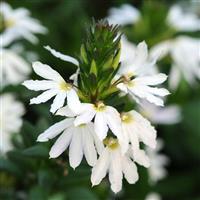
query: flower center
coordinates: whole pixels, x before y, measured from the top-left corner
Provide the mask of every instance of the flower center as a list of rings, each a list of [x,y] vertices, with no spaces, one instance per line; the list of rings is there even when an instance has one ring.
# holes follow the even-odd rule
[[[81,124],[77,127],[82,128],[86,126],[87,125],[83,123],[84,124]]]
[[[63,81],[63,82],[60,83],[59,86],[61,90],[65,91],[69,91],[72,87],[71,85]]]
[[[96,111],[101,112],[105,110],[106,108],[105,104],[101,101],[100,101],[96,103],[95,108]]]
[[[133,118],[131,114],[127,113],[121,113],[121,119],[123,123],[131,123],[133,120]]]
[[[8,28],[9,28],[15,25],[15,20],[13,19],[9,19],[5,20],[5,27]]]
[[[112,137],[107,138],[109,137],[105,138],[103,141],[103,142],[107,147],[113,150],[117,148],[118,148],[119,145],[118,140]]]

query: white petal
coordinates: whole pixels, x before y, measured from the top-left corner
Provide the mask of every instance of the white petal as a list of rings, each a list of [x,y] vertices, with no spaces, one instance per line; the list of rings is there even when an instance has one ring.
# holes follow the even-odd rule
[[[77,115],[73,112],[72,111],[68,106],[65,106],[61,108],[56,112],[56,115],[64,116],[69,117],[74,117]]]
[[[54,88],[56,88],[57,84],[56,86],[55,82],[46,80],[38,81],[40,80],[26,80],[28,81],[24,81],[23,84],[26,87],[30,90],[38,91],[42,90],[46,90]]]
[[[54,100],[52,105],[51,106],[50,112],[54,113],[60,108],[64,105],[64,102],[67,95],[65,92],[59,92],[56,96]]]
[[[55,137],[59,134],[65,129],[72,125],[73,123],[73,119],[66,119],[61,121],[57,123],[56,123],[50,127],[48,129],[38,136],[37,141],[41,142],[45,142]]]
[[[96,165],[92,168],[91,181],[93,186],[98,185],[101,181],[106,175],[109,167],[110,161],[110,154],[107,148],[104,149],[104,150],[97,161]]]
[[[145,63],[148,56],[148,52],[147,43],[146,45],[145,41],[141,42],[137,45],[137,47],[135,57],[135,66],[140,67]]]
[[[122,170],[122,162],[120,153],[119,149],[112,151],[111,157],[111,161],[109,171],[109,180],[111,184],[111,188],[115,193],[119,192],[122,188],[122,181],[123,177]]]
[[[181,72],[179,68],[174,64],[173,64],[170,71],[169,80],[169,86],[172,90],[176,90],[178,86],[179,82],[180,84],[181,78]]]
[[[158,74],[150,76],[138,77],[134,79],[134,81],[140,84],[147,85],[155,85],[163,83],[167,78],[167,75],[161,73],[159,74]]]
[[[130,113],[132,114],[135,122],[135,126],[136,130],[135,131],[138,136],[144,143],[152,148],[155,148],[156,146],[156,131],[154,127],[152,126],[151,126],[150,122],[141,115],[135,111],[131,111]]]
[[[51,89],[49,90],[48,90],[44,92],[35,98],[33,98],[30,100],[30,104],[38,104],[43,103],[47,101],[57,94],[57,90]]]
[[[94,124],[94,128],[95,132],[101,141],[107,136],[108,128],[108,127],[105,120],[105,115],[103,113],[99,112],[98,111],[95,117]]]
[[[33,68],[35,72],[35,73],[44,78],[49,80],[53,80],[57,82],[64,81],[60,74],[54,70],[49,66],[40,62],[34,62],[33,64]]]
[[[87,107],[87,110],[84,110],[84,112],[78,116],[76,118],[74,122],[75,126],[77,126],[81,124],[86,124],[91,121],[94,117],[96,113],[93,107],[94,106],[89,104],[85,107]]]
[[[110,106],[107,106],[106,109],[106,119],[109,127],[113,133],[117,136],[121,135],[122,133],[121,120],[120,115],[116,109]]]
[[[77,127],[76,129],[75,127],[73,134],[71,143],[69,149],[69,162],[71,167],[75,169],[80,164],[83,157],[83,152],[82,139],[82,135],[81,131],[79,127]]]
[[[128,92],[128,90],[125,84],[121,83],[117,85],[117,88],[126,93]]]
[[[77,113],[81,112],[80,111],[81,104],[78,96],[75,90],[73,89],[69,89],[71,90],[67,91],[67,103],[69,107],[73,112]]]
[[[62,60],[72,63],[77,66],[79,66],[79,64],[78,60],[70,56],[62,54],[62,53],[56,51],[49,46],[45,46],[45,50],[46,49],[51,52],[51,54],[58,58],[60,58]]]
[[[49,153],[51,159],[52,158],[56,158],[62,154],[67,148],[68,147],[72,137],[73,131],[73,127],[66,129],[56,141],[54,145],[52,147]]]
[[[84,154],[88,164],[91,166],[94,166],[96,164],[97,160],[97,155],[96,150],[94,144],[93,136],[91,135],[94,133],[91,133],[89,127],[88,129],[88,125],[86,125],[86,126],[82,128],[82,138],[83,148]]]
[[[137,168],[134,162],[132,161],[131,160],[131,159],[126,156],[125,155],[122,159],[122,166],[123,172],[125,177],[128,182],[128,183],[133,184],[138,181],[139,176],[138,175]]]
[[[104,147],[103,142],[101,141],[97,135],[94,130],[94,124],[92,123],[88,123],[90,124],[87,124],[89,130],[91,135],[92,135],[94,140],[95,146],[99,155],[101,155],[102,151],[103,153]]]

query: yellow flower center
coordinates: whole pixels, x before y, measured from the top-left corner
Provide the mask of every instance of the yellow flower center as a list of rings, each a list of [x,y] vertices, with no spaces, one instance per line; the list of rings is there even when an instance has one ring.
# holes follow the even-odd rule
[[[94,106],[96,111],[100,112],[104,111],[106,107],[104,103],[100,101],[98,103],[97,102],[95,106]]]
[[[121,115],[121,119],[123,123],[131,123],[133,120],[133,118],[131,114],[129,113],[122,113]]]
[[[59,86],[61,90],[66,91],[70,90],[72,87],[72,86],[64,81],[60,83]]]
[[[109,138],[105,138],[103,141],[104,144],[109,148],[113,150],[117,148],[118,148],[119,144],[117,139],[110,137]]]
[[[86,126],[86,124],[80,124],[78,127],[82,128]]]
[[[15,25],[15,20],[13,19],[9,19],[5,21],[5,27],[8,28],[9,28]]]

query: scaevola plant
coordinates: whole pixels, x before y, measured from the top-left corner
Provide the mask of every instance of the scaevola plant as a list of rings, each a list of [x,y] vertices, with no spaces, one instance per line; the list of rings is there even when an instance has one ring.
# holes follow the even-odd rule
[[[104,177],[109,173],[109,180],[111,184],[111,189],[116,193],[122,189],[122,181],[123,175],[130,184],[134,183],[138,180],[137,163],[145,167],[149,167],[151,162],[145,152],[141,147],[141,143],[152,148],[156,148],[156,131],[149,121],[134,109],[132,102],[136,99],[135,103],[139,102],[137,98],[143,98],[159,106],[163,105],[161,97],[170,93],[165,89],[153,87],[166,80],[166,75],[162,74],[147,76],[143,72],[148,66],[152,66],[152,61],[148,61],[148,55],[147,46],[145,41],[138,45],[137,52],[134,57],[135,61],[134,65],[126,67],[120,62],[121,48],[121,36],[118,25],[110,25],[105,21],[94,22],[87,30],[86,38],[81,46],[79,57],[75,58],[65,55],[54,50],[48,46],[44,48],[50,51],[52,55],[77,66],[77,72],[70,77],[73,81],[67,80],[49,66],[38,62],[33,63],[33,68],[35,72],[46,80],[30,80],[23,83],[28,89],[37,91],[41,90],[45,92],[30,101],[32,103],[39,104],[47,101],[55,96],[55,98],[51,107],[51,112],[64,117],[63,120],[53,125],[38,136],[38,142],[45,142],[58,136],[57,140],[50,151],[50,157],[55,158],[59,156],[69,147],[69,165],[75,169],[80,164],[84,155],[88,164],[93,167],[92,171],[91,180],[93,186],[99,184]],[[121,100],[126,97],[118,94],[122,92],[135,98],[127,98],[127,103]],[[126,108],[130,103],[129,109]]]

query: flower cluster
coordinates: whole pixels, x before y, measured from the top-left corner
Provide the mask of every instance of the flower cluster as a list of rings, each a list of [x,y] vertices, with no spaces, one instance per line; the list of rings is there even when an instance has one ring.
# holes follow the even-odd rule
[[[12,134],[17,132],[20,130],[22,123],[22,115],[26,112],[23,104],[17,101],[15,95],[10,93],[2,93],[5,87],[11,85],[17,85],[22,83],[28,76],[31,72],[30,64],[19,54],[25,53],[28,57],[28,54],[20,43],[16,44],[12,44],[21,39],[25,39],[33,43],[38,41],[34,33],[45,33],[47,32],[46,28],[42,26],[38,20],[31,18],[28,10],[24,8],[13,9],[9,4],[5,2],[1,2],[0,5],[0,70],[1,73],[0,78],[1,91],[0,98],[0,119],[1,135],[0,154],[4,154],[8,151],[12,149],[12,145],[11,140]],[[34,55],[33,53],[29,52],[29,57]]]
[[[149,57],[146,42],[141,42],[137,47],[131,65],[124,62],[121,56],[121,51],[123,55],[122,41],[118,26],[109,25],[106,21],[100,21],[93,24],[87,31],[87,37],[81,46],[80,55],[77,59],[70,56],[64,55],[52,49],[49,46],[45,48],[50,51],[52,55],[65,61],[70,62],[77,67],[77,72],[70,78],[74,81],[69,80],[67,81],[57,72],[49,66],[40,62],[33,62],[33,71],[46,80],[28,80],[23,83],[28,89],[36,91],[45,91],[37,97],[30,100],[30,104],[36,104],[43,103],[55,96],[50,111],[65,118],[61,121],[56,123],[39,135],[37,140],[40,142],[45,142],[58,136],[56,141],[50,151],[50,158],[58,158],[69,146],[69,160],[70,166],[74,168],[78,167],[84,156],[87,162],[92,167],[91,181],[93,186],[98,185],[108,172],[111,185],[111,188],[115,193],[121,191],[123,175],[130,184],[134,184],[138,179],[138,175],[136,163],[145,167],[149,167],[151,162],[141,144],[142,143],[150,148],[156,148],[156,131],[149,121],[136,111],[135,103],[140,103],[142,99],[158,106],[163,106],[162,98],[170,93],[165,88],[154,87],[164,82],[168,77],[164,74],[149,75],[145,72],[154,65],[156,60]],[[131,97],[125,102],[122,100],[128,96]],[[130,107],[126,109],[126,105],[130,102]]]

